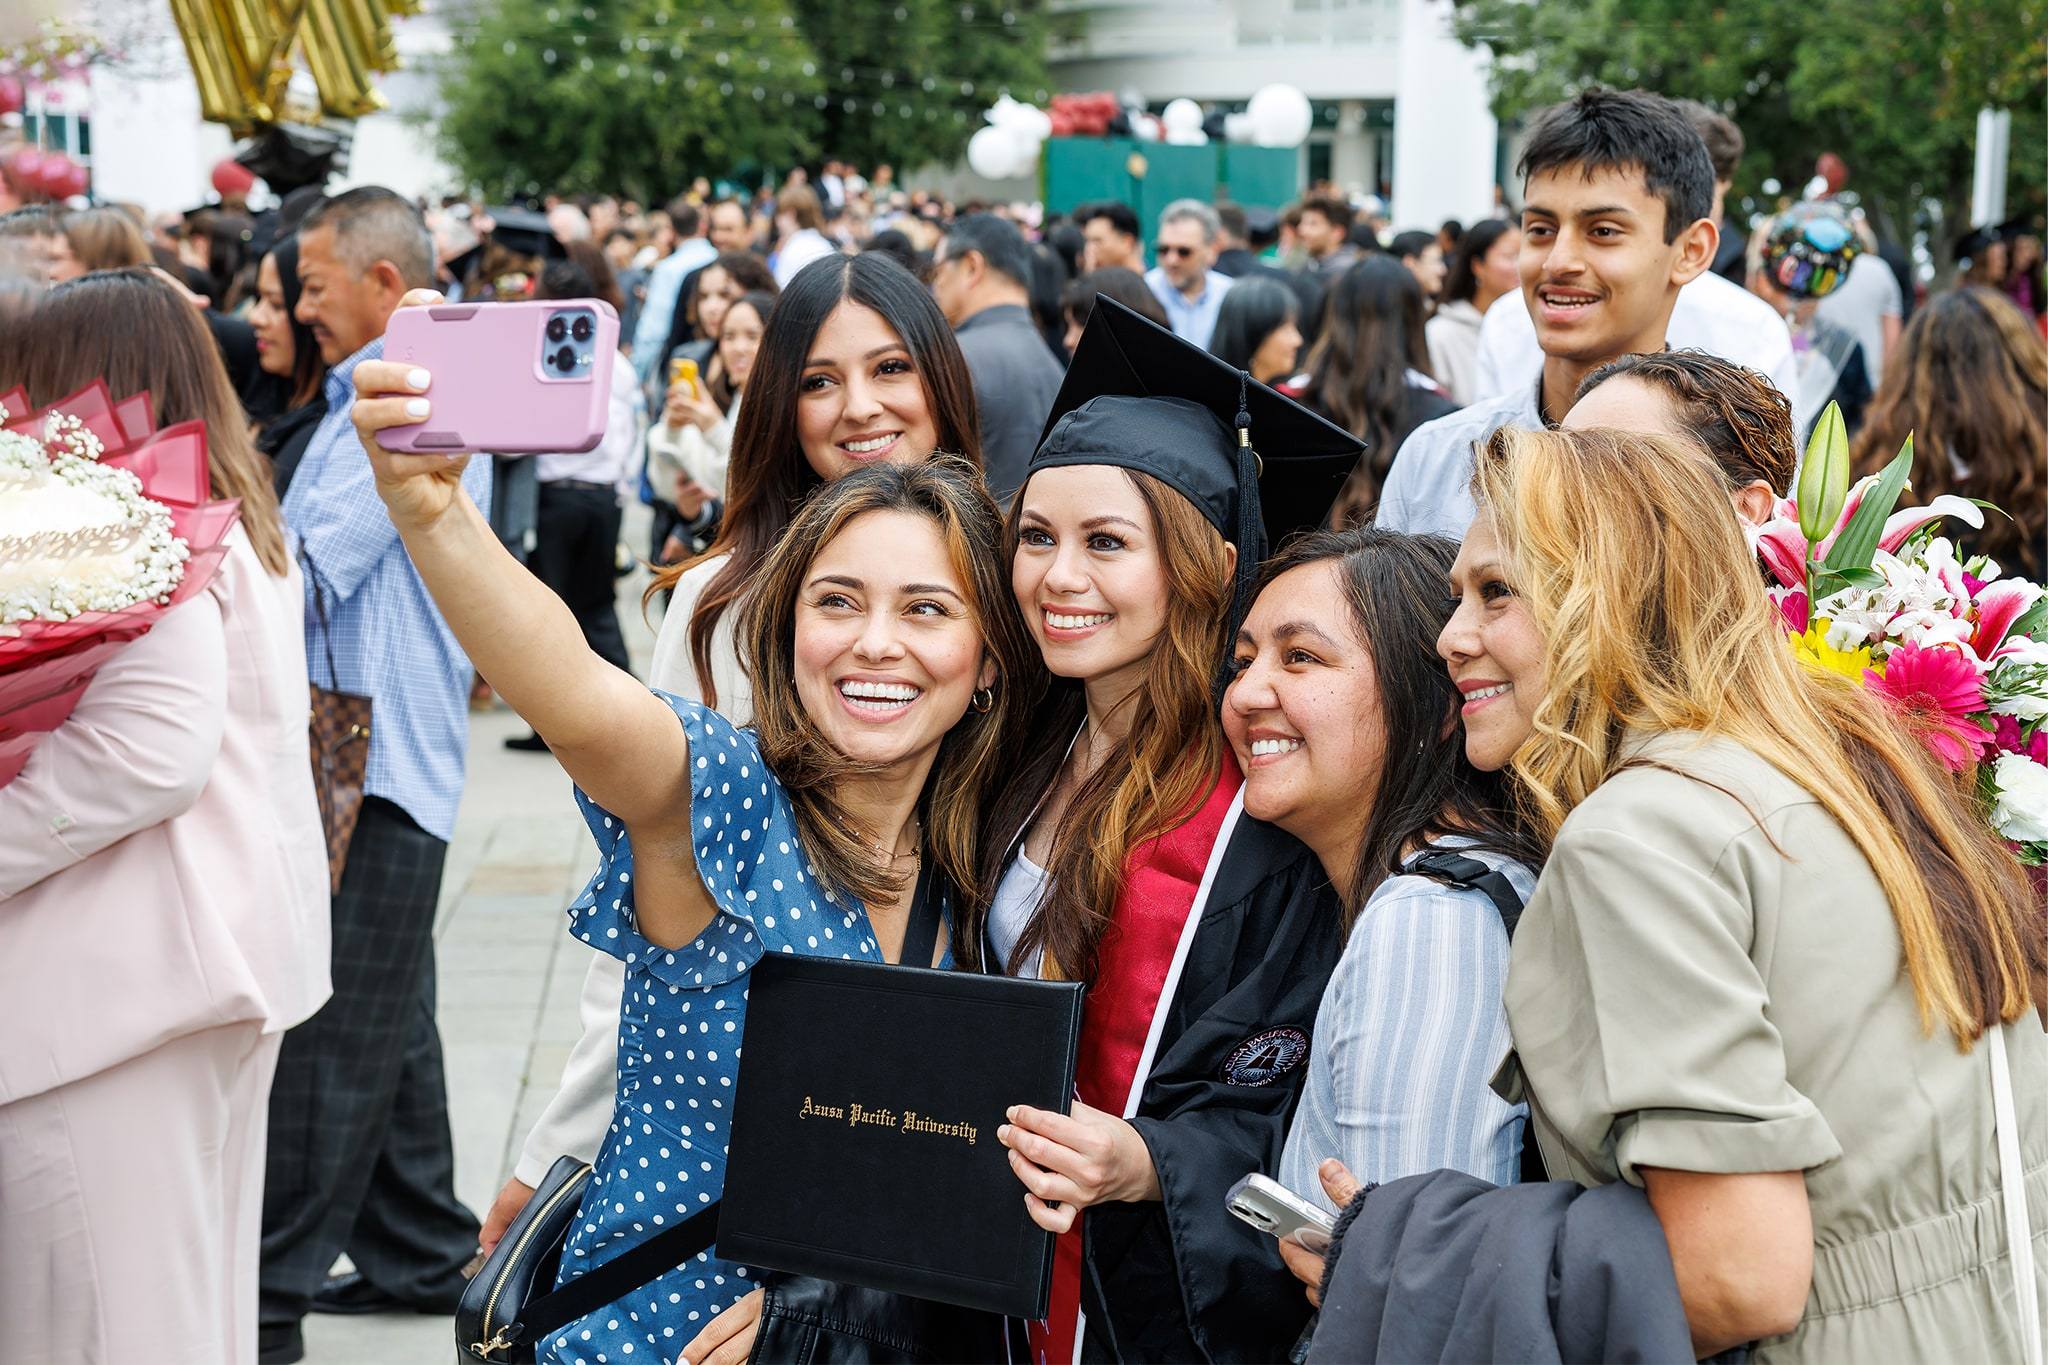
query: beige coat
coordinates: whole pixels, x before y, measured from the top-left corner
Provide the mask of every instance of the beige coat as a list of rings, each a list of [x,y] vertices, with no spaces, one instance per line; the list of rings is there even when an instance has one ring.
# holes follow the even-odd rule
[[[1640,1166],[1709,1172],[1805,1171],[1816,1243],[1812,1287],[1801,1326],[1760,1346],[1758,1361],[1993,1361],[2018,1359],[2017,1329],[1996,1160],[1988,1046],[1961,1053],[1946,1029],[1922,1030],[1890,907],[1871,868],[1845,832],[1804,788],[1740,745],[1678,734],[1649,738],[1637,755],[1668,767],[1630,767],[1604,784],[1567,819],[1514,941],[1506,1001],[1516,1052],[1497,1084],[1519,1096],[1525,1080],[1536,1135],[1552,1174],[1590,1185],[1622,1179],[1641,1184]],[[2048,1265],[2048,1037],[2033,1013],[2007,1028],[2037,1262]]]

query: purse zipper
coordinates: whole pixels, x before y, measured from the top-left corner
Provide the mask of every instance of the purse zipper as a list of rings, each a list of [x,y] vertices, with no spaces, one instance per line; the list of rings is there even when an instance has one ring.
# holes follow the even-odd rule
[[[573,1176],[544,1203],[516,1244],[488,1297],[481,1320],[481,1330],[486,1340],[473,1344],[473,1349],[486,1356],[515,1344],[510,1340],[500,1340],[505,1334],[505,1327],[493,1334],[490,1326],[496,1305],[509,1277],[529,1243],[539,1231],[543,1221],[555,1206],[576,1190]],[[585,1163],[576,1174],[580,1175],[592,1171],[591,1164]]]

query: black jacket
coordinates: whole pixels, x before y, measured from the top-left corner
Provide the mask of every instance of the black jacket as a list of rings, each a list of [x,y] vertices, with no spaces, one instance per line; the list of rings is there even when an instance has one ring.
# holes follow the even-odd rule
[[[1694,1357],[1664,1233],[1642,1190],[1622,1182],[1589,1189],[1564,1181],[1499,1187],[1459,1171],[1440,1170],[1375,1187],[1346,1207],[1327,1260],[1321,1314],[1308,1357],[1309,1365],[1365,1365],[1376,1361],[1691,1362]]]
[[[1133,1121],[1152,1154],[1163,1194],[1159,1203],[1098,1205],[1084,1216],[1084,1359],[1092,1361],[1271,1361],[1283,1359],[1309,1316],[1300,1285],[1284,1268],[1272,1240],[1227,1213],[1224,1195],[1246,1173],[1275,1171],[1306,1076],[1317,1009],[1342,947],[1338,901],[1313,853],[1279,828],[1245,817],[1238,821],[1207,902]]]

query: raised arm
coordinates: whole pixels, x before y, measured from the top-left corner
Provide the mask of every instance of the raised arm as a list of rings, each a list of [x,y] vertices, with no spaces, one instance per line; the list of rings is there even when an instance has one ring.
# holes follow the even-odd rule
[[[424,371],[394,362],[365,361],[357,369],[353,419],[374,471],[376,488],[423,582],[478,671],[548,744],[571,777],[591,798],[631,827],[659,831],[688,817],[678,813],[688,757],[684,732],[669,707],[627,674],[590,651],[572,614],[554,593],[509,555],[459,483],[468,458],[388,452],[375,439],[387,427],[419,423],[430,412],[429,400],[415,396],[431,382]]]

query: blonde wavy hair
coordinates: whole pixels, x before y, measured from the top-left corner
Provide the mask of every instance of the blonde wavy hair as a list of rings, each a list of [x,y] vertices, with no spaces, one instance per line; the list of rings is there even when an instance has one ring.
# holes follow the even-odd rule
[[[1501,540],[1511,579],[1547,639],[1547,683],[1530,738],[1511,760],[1518,793],[1535,828],[1549,840],[1576,806],[1624,766],[1623,739],[1629,730],[1702,732],[1738,742],[1806,789],[1851,836],[1875,873],[1892,908],[1925,1030],[1942,1021],[1965,1051],[1987,1027],[2016,1018],[2042,997],[2048,969],[2044,916],[2013,856],[1990,835],[1967,785],[1937,765],[1905,720],[1850,680],[1800,665],[1785,642],[1718,470],[1686,441],[1606,430],[1532,432],[1503,429],[1481,446],[1474,487]]]

